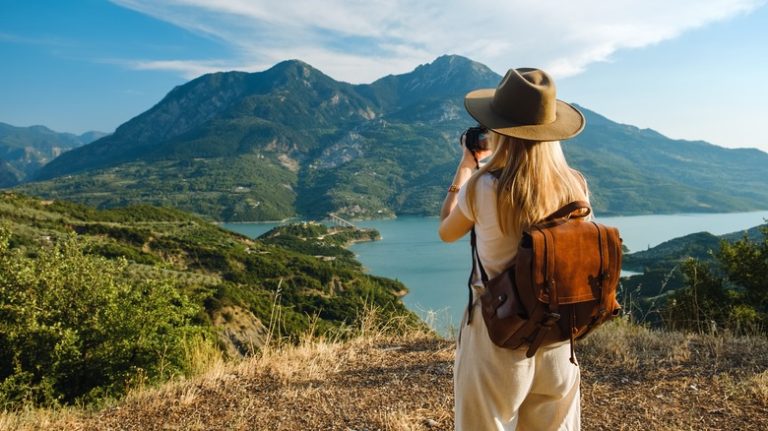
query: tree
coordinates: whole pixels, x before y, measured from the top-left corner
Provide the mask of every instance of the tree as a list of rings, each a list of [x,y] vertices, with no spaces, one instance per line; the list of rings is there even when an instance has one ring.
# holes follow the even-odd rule
[[[726,328],[738,332],[765,332],[768,321],[768,225],[761,227],[762,240],[752,240],[746,235],[741,239],[734,242],[722,241],[713,263],[707,263],[692,259],[685,262],[682,269],[686,280],[686,286],[669,296],[663,312],[665,323],[676,328],[694,329],[700,332],[712,330],[714,328]]]
[[[732,243],[723,240],[717,258],[730,281],[743,290],[743,302],[754,305],[757,310],[763,314],[768,313],[768,224],[760,228],[762,239],[757,241],[752,241],[746,235],[741,239]]]

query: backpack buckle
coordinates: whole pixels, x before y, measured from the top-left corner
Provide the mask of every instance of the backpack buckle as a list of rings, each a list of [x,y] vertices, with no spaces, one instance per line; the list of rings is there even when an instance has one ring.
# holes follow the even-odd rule
[[[544,314],[546,317],[544,321],[539,324],[539,326],[550,327],[554,325],[561,317],[561,315],[557,313],[550,313],[552,312]]]

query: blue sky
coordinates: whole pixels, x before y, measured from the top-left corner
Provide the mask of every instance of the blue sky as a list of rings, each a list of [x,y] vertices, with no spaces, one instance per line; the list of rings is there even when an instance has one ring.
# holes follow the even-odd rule
[[[596,111],[616,121],[654,129],[674,138],[701,139],[727,147],[756,147],[768,152],[768,140],[760,128],[768,117],[768,7],[765,0],[597,0],[532,2],[519,0],[423,0],[416,4],[402,0],[139,0],[0,0],[0,121],[19,126],[41,124],[58,131],[81,133],[88,130],[109,131],[158,102],[169,90],[200,74],[220,70],[261,71],[286,58],[301,58],[334,78],[354,83],[369,82],[390,73],[404,73],[445,53],[460,54],[486,64],[501,75],[508,67],[536,66],[549,71],[557,78],[559,97]]]

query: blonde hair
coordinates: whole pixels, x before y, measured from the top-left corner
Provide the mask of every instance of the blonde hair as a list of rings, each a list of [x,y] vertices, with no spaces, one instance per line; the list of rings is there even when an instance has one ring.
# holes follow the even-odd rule
[[[559,141],[541,142],[527,141],[490,132],[491,144],[495,144],[495,150],[490,161],[476,172],[467,183],[467,198],[471,212],[475,215],[477,210],[474,205],[475,188],[478,179],[485,173],[493,173],[497,178],[497,214],[501,231],[506,235],[520,235],[527,229],[561,207],[575,200],[588,200],[588,193],[585,181],[579,172],[569,167],[564,155]]]

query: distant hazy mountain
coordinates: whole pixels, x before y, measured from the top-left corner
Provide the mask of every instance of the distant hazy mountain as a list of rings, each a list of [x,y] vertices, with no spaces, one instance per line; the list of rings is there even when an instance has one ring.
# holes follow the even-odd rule
[[[458,135],[473,123],[463,110],[463,95],[472,88],[495,87],[502,78],[483,65],[459,56],[444,56],[407,74],[386,76],[371,84],[359,85],[338,82],[299,60],[286,61],[260,73],[233,72],[208,74],[176,88],[151,109],[120,126],[114,134],[64,154],[41,169],[35,182],[21,187],[24,191],[43,196],[70,199],[101,207],[140,202],[174,206],[221,220],[269,220],[295,216],[321,217],[330,212],[353,217],[373,217],[400,214],[436,214],[460,154]],[[564,145],[572,164],[583,171],[590,182],[596,212],[606,215],[695,211],[731,211],[762,208],[768,200],[768,154],[755,150],[729,150],[701,142],[671,140],[655,132],[618,124],[584,108],[588,124],[583,134]]]
[[[653,130],[615,123],[580,106],[585,113],[588,125],[579,136],[565,143],[564,148],[571,163],[586,174],[594,194],[593,202],[597,209],[609,214],[666,213],[685,212],[722,212],[768,208],[768,154],[756,149],[728,149],[700,141],[672,140]]]
[[[632,271],[641,271],[649,267],[661,267],[668,269],[686,259],[691,258],[702,260],[713,260],[713,252],[719,251],[721,241],[735,242],[746,236],[753,241],[759,241],[762,237],[762,229],[766,229],[766,225],[759,225],[743,231],[739,231],[722,235],[715,235],[708,232],[702,232],[694,233],[668,240],[652,248],[631,253],[624,256],[623,268]]]
[[[59,133],[42,126],[16,127],[0,122],[0,187],[8,187],[23,181],[35,175],[42,166],[61,154],[67,151],[89,143],[106,135],[105,133],[92,131],[78,136],[70,133]]]
[[[14,185],[20,182],[20,178],[24,176],[18,169],[14,168],[11,164],[4,160],[0,160],[0,187],[5,187]]]
[[[742,231],[717,236],[707,232],[694,233],[669,240],[647,250],[643,250],[624,255],[622,265],[622,269],[640,273],[622,280],[622,287],[624,294],[637,299],[646,298],[641,300],[641,309],[652,305],[653,299],[685,286],[686,282],[682,269],[682,263],[690,258],[709,263],[716,263],[715,255],[720,249],[720,245],[722,241],[734,242],[741,239],[746,235],[751,241],[761,241],[764,237],[762,232],[768,225],[764,224]]]

